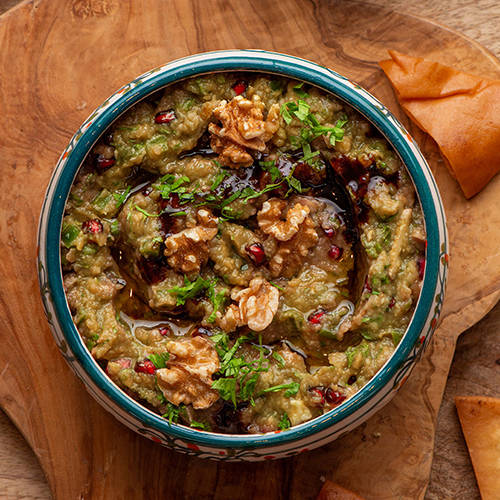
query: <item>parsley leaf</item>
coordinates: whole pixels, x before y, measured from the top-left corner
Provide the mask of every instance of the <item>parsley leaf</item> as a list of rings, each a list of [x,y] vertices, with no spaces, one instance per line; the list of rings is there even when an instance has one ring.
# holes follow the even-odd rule
[[[284,368],[285,364],[284,359],[282,356],[282,355],[275,351],[273,351],[272,356],[277,361],[280,368]]]
[[[284,396],[288,398],[297,393],[300,387],[300,383],[296,382],[293,382],[289,384],[283,384],[271,387],[260,391],[257,395],[258,397],[266,393],[275,392],[281,391],[286,389]]]
[[[309,115],[310,105],[305,102],[306,101],[299,100],[298,103],[298,108],[295,112],[295,116],[301,121],[303,122],[307,119]]]
[[[177,406],[169,402],[167,404],[167,409],[166,413],[162,415],[162,417],[168,420],[170,426],[172,422],[177,423],[181,414],[186,414],[186,411],[184,405],[180,404],[182,405]]]
[[[404,336],[404,332],[398,331],[392,331],[391,333],[393,340],[394,346],[397,346],[400,342],[403,336]]]
[[[143,209],[136,204],[134,204],[135,209],[144,215],[148,217],[158,217],[162,214],[152,214]]]
[[[278,429],[281,430],[286,430],[290,428],[291,427],[291,423],[286,412],[283,415],[283,416],[278,425]]]
[[[213,305],[213,311],[207,319],[208,322],[213,323],[215,322],[217,312],[219,309],[225,298],[225,294],[228,289],[226,288],[222,290],[215,294],[215,290],[213,285],[211,285],[209,293],[209,297]]]
[[[235,357],[236,352],[242,344],[253,339],[253,335],[239,337],[230,348],[228,335],[224,333],[220,333],[211,337],[215,344],[215,348],[219,355],[220,359],[220,368],[219,373],[223,376],[214,382],[211,387],[218,390],[221,397],[227,401],[231,400],[236,407],[238,400],[243,401],[249,401],[254,405],[253,396],[260,372],[269,370],[269,363],[264,356],[264,352],[266,349],[262,347],[261,336],[259,338],[259,346],[254,345],[260,352],[259,359],[247,362],[244,357]],[[235,391],[238,386],[239,392]]]
[[[219,162],[217,160],[213,160],[213,162],[216,166],[220,168],[220,171],[214,181],[211,187],[212,192],[213,191],[218,188],[225,178],[232,175],[232,174],[229,170],[225,169],[223,169]]]
[[[113,193],[113,197],[115,198],[116,202],[115,207],[118,208],[125,202],[129,194],[131,189],[131,185],[128,185],[125,191],[121,192]]]
[[[231,400],[236,408],[236,404],[237,406],[236,397],[236,378],[220,378],[211,383],[211,388],[218,390],[220,397],[227,401]]]
[[[295,103],[288,102],[283,104],[280,110],[280,114],[284,117],[283,118],[288,125],[291,123],[292,119],[292,112],[294,111],[293,107],[294,105],[296,107]]]
[[[259,162],[259,164],[262,168],[265,171],[269,172],[271,175],[271,179],[273,183],[278,179],[282,177],[282,175],[280,171],[275,165],[275,161],[271,161],[263,161]]]
[[[300,98],[296,103],[292,101],[286,102],[281,106],[280,113],[287,124],[290,124],[294,116],[300,120],[308,128],[302,128],[300,132],[300,137],[289,137],[290,141],[294,147],[298,147],[302,144],[304,152],[304,161],[308,162],[315,156],[320,152],[312,153],[309,143],[313,140],[321,135],[328,137],[331,145],[335,145],[335,143],[342,140],[344,135],[344,131],[342,127],[347,123],[347,116],[344,116],[336,122],[333,127],[322,126],[316,116],[310,112],[310,105]],[[302,90],[302,83],[294,87],[294,92],[301,98],[309,97],[307,93]]]
[[[69,198],[70,199],[74,200],[75,204],[77,207],[81,206],[84,202],[84,200],[75,195],[76,194],[70,193]]]
[[[163,199],[169,199],[173,194],[177,194],[179,198],[179,203],[183,204],[189,202],[194,201],[195,196],[195,192],[187,192],[187,188],[184,184],[191,182],[188,176],[183,176],[177,179],[173,174],[165,174],[155,186],[160,192]]]
[[[159,354],[155,353],[149,356],[148,359],[154,364],[157,369],[165,368],[167,367],[166,363],[169,359],[169,354],[170,353],[166,352],[165,353],[161,353]]]
[[[211,431],[211,427],[209,423],[207,421],[201,422],[199,422],[192,420],[190,424],[190,427],[194,428],[198,428],[205,431]]]
[[[195,282],[191,282],[185,275],[184,279],[185,287],[175,286],[167,292],[171,293],[173,292],[177,293],[177,306],[185,304],[186,300],[196,297],[200,292],[210,287],[210,282],[204,279],[199,275]]]
[[[269,283],[276,288],[282,291],[284,291],[284,287],[283,289],[282,287],[278,285],[273,282],[270,281]]]
[[[304,99],[310,97],[302,88],[304,84],[302,81],[301,83],[293,87],[293,89],[295,93],[300,99]]]

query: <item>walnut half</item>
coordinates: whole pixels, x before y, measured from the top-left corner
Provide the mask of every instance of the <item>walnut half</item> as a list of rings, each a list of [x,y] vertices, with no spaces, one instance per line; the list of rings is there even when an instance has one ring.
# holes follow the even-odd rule
[[[168,257],[167,262],[176,272],[190,274],[195,273],[199,273],[201,269],[207,262],[209,253],[207,242],[214,238],[218,231],[217,225],[218,219],[205,209],[198,210],[197,218],[199,225],[194,227],[185,229],[177,233],[166,238],[165,245],[164,255]]]
[[[271,235],[281,241],[289,241],[298,231],[300,226],[309,215],[310,211],[308,206],[297,203],[286,212],[286,220],[281,220],[282,213],[287,204],[285,200],[274,198],[265,202],[257,215],[259,226],[264,233]]]
[[[192,404],[194,409],[207,409],[220,397],[218,391],[211,389],[212,375],[220,369],[218,354],[210,341],[201,336],[197,336],[187,340],[170,341],[167,345],[167,349],[171,356],[167,364],[167,368],[160,369],[156,372],[158,385],[167,400],[176,405],[181,403]]]
[[[239,326],[248,325],[249,328],[255,331],[262,331],[271,324],[278,309],[279,303],[279,291],[266,280],[260,277],[256,277],[250,281],[249,287],[239,291],[233,295],[234,300],[238,301],[238,305],[232,304],[227,310],[225,315],[220,319],[220,327],[226,331],[233,331]]]
[[[213,150],[220,155],[219,160],[221,164],[232,168],[247,167],[251,165],[254,160],[247,150],[264,151],[266,147],[265,142],[270,139],[279,127],[280,120],[279,115],[279,106],[275,103],[269,111],[266,121],[264,121],[263,112],[264,105],[256,95],[252,102],[241,96],[237,96],[229,102],[223,100],[215,109],[213,114],[222,124],[222,128],[212,122],[209,126],[209,131],[212,135],[211,145]]]

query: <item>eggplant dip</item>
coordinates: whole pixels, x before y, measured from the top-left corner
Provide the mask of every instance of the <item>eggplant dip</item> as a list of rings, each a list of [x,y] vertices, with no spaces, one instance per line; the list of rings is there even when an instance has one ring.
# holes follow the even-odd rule
[[[286,429],[328,412],[360,390],[389,359],[410,322],[420,291],[425,262],[425,229],[421,209],[410,178],[399,158],[376,128],[346,104],[318,88],[285,78],[251,73],[204,75],[174,84],[140,102],[121,116],[97,142],[78,173],[67,202],[60,240],[65,290],[74,321],[90,352],[110,378],[127,394],[169,421],[216,433],[260,433]]]

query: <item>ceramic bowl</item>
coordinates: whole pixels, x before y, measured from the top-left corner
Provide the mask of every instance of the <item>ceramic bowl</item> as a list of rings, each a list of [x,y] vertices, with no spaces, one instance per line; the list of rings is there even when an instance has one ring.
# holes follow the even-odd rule
[[[441,311],[446,281],[448,253],[444,211],[435,181],[417,145],[404,128],[382,104],[355,83],[329,69],[299,58],[263,51],[246,50],[205,53],[181,59],[151,70],[123,87],[105,101],[83,124],[71,140],[58,162],[48,188],[41,215],[38,239],[39,248],[38,267],[40,289],[48,320],[57,345],[75,373],[93,397],[120,421],[147,438],[181,452],[219,460],[253,461],[286,457],[319,447],[354,429],[391,400],[421,357],[433,334]],[[168,422],[130,398],[109,379],[90,354],[72,321],[63,286],[59,243],[64,209],[73,181],[82,162],[98,138],[118,116],[146,96],[178,80],[206,73],[239,70],[264,72],[294,78],[317,86],[339,97],[361,113],[379,129],[400,156],[412,178],[423,209],[427,233],[427,256],[422,292],[409,328],[390,359],[367,385],[341,405],[320,417],[287,430],[259,435],[227,435],[204,432]]]

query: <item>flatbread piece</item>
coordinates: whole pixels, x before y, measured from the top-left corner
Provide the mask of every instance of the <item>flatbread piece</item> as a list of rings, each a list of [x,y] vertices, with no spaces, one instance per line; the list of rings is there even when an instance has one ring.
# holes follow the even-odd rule
[[[327,480],[324,484],[316,500],[363,500],[362,498],[348,490],[342,487],[331,481]]]
[[[500,399],[488,397],[474,397],[460,396],[455,398],[455,403],[457,408],[460,421],[474,469],[482,500],[498,500],[500,496]]]
[[[388,51],[392,59],[378,62],[395,88],[400,104],[413,121],[436,141],[446,164],[452,176],[457,179],[466,197],[470,198],[480,191],[500,169],[500,81],[490,80],[465,73],[426,59],[413,57],[393,51]]]

